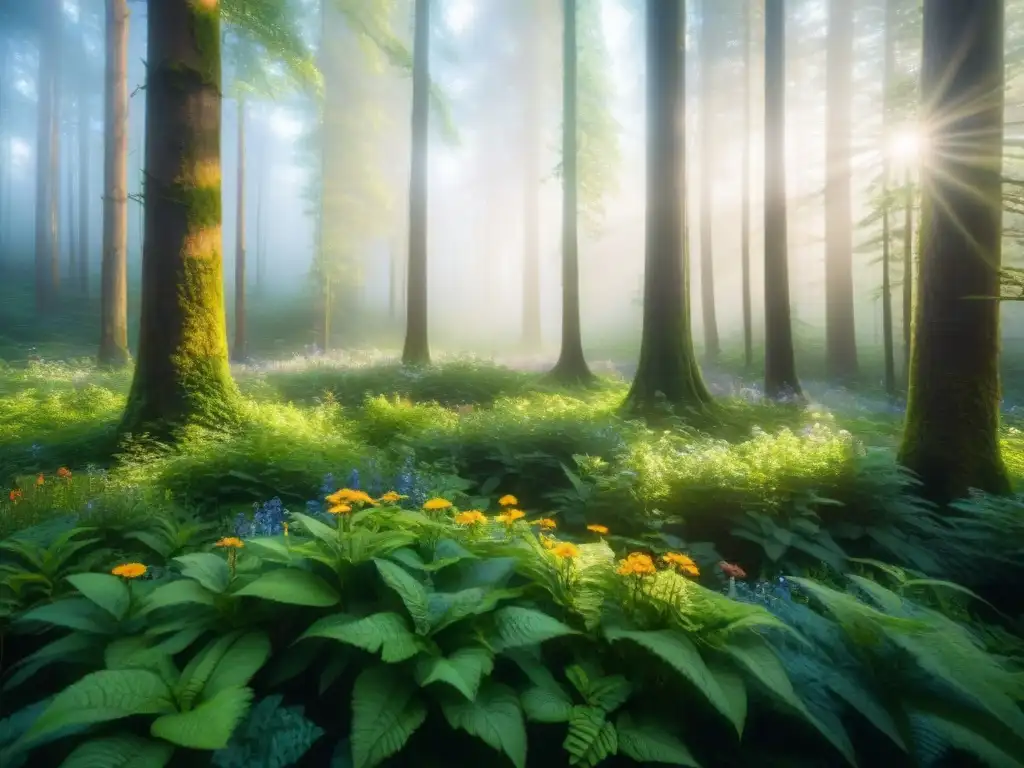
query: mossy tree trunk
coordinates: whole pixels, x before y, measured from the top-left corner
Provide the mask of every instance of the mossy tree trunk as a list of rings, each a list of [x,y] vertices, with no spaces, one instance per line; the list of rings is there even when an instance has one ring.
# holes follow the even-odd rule
[[[911,351],[912,345],[913,308],[914,266],[913,261],[914,239],[914,191],[908,169],[903,185],[904,199],[904,222],[903,255],[902,263],[903,269],[902,297],[904,382],[909,388]]]
[[[90,188],[90,162],[89,158],[91,133],[90,126],[89,93],[91,89],[88,83],[84,82],[85,78],[80,78],[78,105],[78,189],[77,193],[78,205],[78,262],[76,270],[78,278],[78,288],[83,297],[87,297],[89,290],[89,258],[90,250],[89,243],[90,231],[89,222],[91,207],[89,202]]]
[[[644,303],[640,360],[625,406],[627,411],[641,415],[654,415],[663,405],[702,410],[711,403],[711,397],[703,381],[693,347],[689,302],[689,285],[686,275],[686,244],[683,238],[685,215],[684,181],[686,177],[684,124],[685,86],[682,41],[685,3],[648,1],[646,10],[647,30],[647,101],[645,254]]]
[[[883,128],[882,132],[883,148],[882,193],[882,312],[884,364],[884,387],[887,394],[893,397],[896,393],[891,276],[891,224],[890,177],[891,173],[890,152],[890,123],[891,95],[895,65],[895,44],[897,0],[886,0],[884,38],[883,86]]]
[[[60,0],[45,0],[47,7],[40,13],[39,42],[39,62],[37,84],[38,105],[37,120],[35,226],[35,301],[37,313],[47,313],[56,307],[60,280],[59,261],[60,252],[59,229],[60,153],[59,82],[61,41],[63,12]]]
[[[753,335],[751,277],[751,228],[750,217],[751,205],[750,194],[751,178],[750,169],[751,155],[750,148],[751,126],[751,86],[750,82],[752,35],[754,10],[751,4],[747,3],[744,10],[744,53],[743,57],[744,89],[741,202],[741,277],[744,351],[744,366],[748,370],[753,366]]]
[[[221,73],[219,0],[163,0],[148,7],[148,51],[147,56],[145,230],[142,275],[142,300],[138,360],[122,425],[123,432],[169,436],[173,428],[190,421],[219,422],[229,416],[237,392],[229,371],[222,271],[221,192]]]
[[[1002,227],[1002,166],[1004,107],[1004,0],[973,0],[969,2],[925,0],[922,93],[930,150],[922,171],[922,238],[906,422],[898,459],[922,479],[924,493],[940,503],[963,496],[972,488],[999,493],[1010,491],[1010,485],[999,448],[999,301],[972,299],[999,295]]]
[[[828,7],[826,86],[826,100],[825,271],[826,365],[829,378],[846,382],[856,377],[858,370],[855,324],[852,247],[853,243],[851,185],[854,21],[854,4],[849,0],[830,0]]]
[[[246,251],[246,196],[245,192],[246,174],[246,108],[244,96],[238,99],[237,124],[237,148],[238,152],[236,186],[236,223],[234,329],[234,343],[231,350],[232,359],[237,362],[243,362],[247,356],[246,311],[246,268],[247,264]]]
[[[427,220],[428,202],[427,167],[428,157],[429,93],[430,79],[429,66],[430,0],[415,0],[414,56],[413,69],[413,96],[411,126],[412,140],[409,203],[409,230],[406,331],[402,360],[404,365],[428,365],[430,361],[428,333],[428,280],[427,257],[428,224]]]
[[[785,0],[765,0],[765,99],[764,200],[765,382],[765,393],[771,398],[803,396],[796,372],[788,274],[788,242],[785,156]]]
[[[705,357],[710,362],[716,361],[720,355],[720,343],[717,323],[714,281],[713,222],[713,179],[715,172],[714,104],[715,98],[714,78],[715,48],[718,42],[716,15],[723,12],[718,6],[721,0],[702,0],[701,9],[700,63],[700,103],[699,107],[701,151],[700,188],[700,248],[701,270],[700,277],[702,317]]]
[[[550,375],[556,381],[574,385],[587,383],[594,378],[585,359],[582,342],[579,278],[578,237],[578,153],[577,86],[578,65],[576,0],[563,0],[563,59],[562,208],[561,236],[562,240],[562,290],[561,345],[560,355]]]
[[[101,329],[98,362],[106,366],[124,366],[129,360],[127,337],[127,256],[128,240],[127,179],[129,114],[127,82],[127,66],[129,13],[127,0],[106,0],[106,22],[104,114],[104,165],[103,240],[101,262]]]
[[[532,30],[523,41],[522,65],[527,73],[523,115],[523,132],[525,144],[523,182],[524,239],[522,281],[522,317],[521,340],[524,350],[539,351],[542,341],[540,294],[540,159],[542,147],[543,129],[540,118],[540,102],[543,85],[538,39],[533,25],[539,25],[540,19],[536,0],[522,3],[527,17],[527,29]]]

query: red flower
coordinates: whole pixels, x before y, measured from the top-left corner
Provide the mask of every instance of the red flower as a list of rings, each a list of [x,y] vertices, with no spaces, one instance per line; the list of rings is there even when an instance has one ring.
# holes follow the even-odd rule
[[[727,561],[722,561],[718,563],[718,565],[725,575],[729,576],[730,578],[745,579],[747,575],[745,571],[738,565],[726,562]]]

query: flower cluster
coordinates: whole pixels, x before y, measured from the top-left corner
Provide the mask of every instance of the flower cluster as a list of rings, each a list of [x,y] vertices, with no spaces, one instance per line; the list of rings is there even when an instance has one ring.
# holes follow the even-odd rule
[[[633,552],[619,562],[617,573],[622,576],[642,578],[653,575],[657,572],[657,566],[654,559],[650,555],[640,552]],[[696,577],[700,575],[700,569],[692,558],[680,553],[669,552],[659,558],[669,569],[689,576]]]
[[[254,505],[254,512],[251,518],[240,512],[235,519],[234,530],[235,536],[241,539],[268,536],[275,536],[283,533],[287,511],[279,498],[276,497],[263,503]]]

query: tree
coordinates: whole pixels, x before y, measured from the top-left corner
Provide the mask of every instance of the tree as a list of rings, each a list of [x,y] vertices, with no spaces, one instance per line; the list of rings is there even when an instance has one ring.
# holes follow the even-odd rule
[[[977,298],[998,296],[1002,225],[1002,168],[1004,105],[1004,4],[1002,0],[924,0],[924,42],[921,83],[929,153],[922,169],[922,249],[918,267],[918,297],[914,318],[907,414],[898,460],[922,479],[924,492],[941,503],[964,495],[972,488],[998,493],[1010,491],[1010,483],[1001,458],[998,436],[1000,392],[999,369],[999,302]]]
[[[128,216],[127,205],[128,104],[127,71],[129,12],[126,0],[105,0],[106,12],[105,42],[104,151],[104,189],[101,276],[101,323],[98,363],[108,366],[124,366],[129,360],[127,336],[127,274]]]
[[[721,14],[720,0],[704,0],[701,4],[700,67],[700,133],[701,139],[700,168],[700,272],[702,316],[705,354],[708,361],[715,361],[721,353],[716,313],[714,278],[713,227],[713,182],[716,144],[714,134],[714,99],[715,95],[714,64],[719,37],[717,16]]]
[[[60,279],[59,266],[59,194],[60,148],[59,79],[63,8],[60,0],[47,0],[38,26],[39,48],[39,64],[37,86],[38,101],[36,163],[35,279],[36,312],[45,313],[55,308]]]
[[[753,344],[750,245],[750,193],[751,93],[751,53],[754,9],[751,3],[745,2],[744,8],[743,76],[744,80],[742,152],[741,211],[741,280],[744,348],[744,366],[749,370],[753,363]]]
[[[655,413],[663,401],[674,407],[704,409],[712,403],[711,396],[704,383],[694,352],[690,321],[686,242],[682,239],[685,216],[685,149],[684,126],[685,83],[682,44],[685,2],[646,1],[647,35],[647,96],[645,260],[643,319],[640,357],[636,374],[626,400],[626,410],[643,416]]]
[[[91,135],[89,101],[90,95],[89,80],[85,74],[88,70],[84,64],[79,79],[78,114],[78,188],[77,192],[78,206],[78,239],[76,272],[78,279],[78,288],[83,296],[87,296],[89,288],[89,238],[90,234],[89,221],[91,210],[89,203],[90,177],[90,139]],[[84,11],[80,2],[80,14]]]
[[[883,131],[882,208],[882,291],[881,289],[884,362],[884,389],[890,397],[896,394],[891,278],[891,227],[890,220],[891,202],[889,198],[891,141],[890,128],[891,99],[895,66],[895,14],[898,0],[886,0],[885,13],[883,71]]]
[[[236,240],[235,263],[234,342],[231,349],[232,361],[243,362],[247,356],[246,311],[246,173],[246,96],[240,93],[237,100],[237,144],[238,156],[236,186]]]
[[[577,32],[577,0],[563,0],[563,96],[562,163],[561,169],[563,195],[562,212],[562,304],[560,356],[550,374],[554,380],[569,384],[582,384],[594,379],[588,366],[583,352],[580,307],[578,246],[578,190],[577,79],[578,69]]]
[[[539,223],[541,179],[540,164],[543,136],[540,119],[543,82],[537,31],[529,28],[531,22],[539,23],[541,18],[536,0],[522,1],[521,11],[526,15],[526,30],[523,36],[521,67],[528,73],[525,87],[522,131],[525,144],[523,182],[524,232],[521,341],[525,349],[536,352],[541,346],[540,265],[540,227]]]
[[[409,195],[409,245],[408,260],[406,333],[402,359],[404,365],[428,365],[430,361],[428,334],[427,206],[428,200],[427,178],[430,74],[429,66],[430,0],[415,0],[413,91],[411,122],[412,144]]]
[[[785,0],[765,0],[765,93],[764,204],[765,378],[765,393],[771,398],[802,396],[796,372],[791,316],[788,271],[788,248],[785,151]]]

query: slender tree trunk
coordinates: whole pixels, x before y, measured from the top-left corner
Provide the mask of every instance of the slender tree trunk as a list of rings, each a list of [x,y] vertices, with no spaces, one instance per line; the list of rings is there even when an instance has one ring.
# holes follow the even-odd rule
[[[750,246],[751,234],[750,213],[751,209],[750,188],[751,94],[750,76],[753,18],[753,7],[747,2],[744,12],[744,99],[742,152],[741,255],[742,305],[743,318],[744,360],[745,369],[749,370],[753,364],[753,344]]]
[[[884,362],[884,389],[889,396],[896,395],[896,387],[891,279],[891,228],[890,176],[891,172],[890,153],[891,92],[895,67],[895,32],[897,0],[886,0],[886,10],[884,38],[883,89],[883,163],[882,194],[883,198],[882,221],[882,311]]]
[[[244,97],[239,97],[237,116],[237,142],[238,154],[236,196],[237,204],[236,223],[234,328],[235,334],[232,350],[232,359],[237,362],[243,362],[247,356],[246,313],[246,198],[245,190],[246,148],[246,107]]]
[[[651,416],[665,403],[678,408],[702,409],[711,404],[711,397],[703,381],[694,351],[689,306],[689,283],[686,277],[687,246],[684,240],[686,159],[685,142],[685,80],[682,43],[685,3],[647,0],[647,94],[646,185],[644,304],[640,358],[636,374],[626,401],[626,411]]]
[[[723,12],[716,6],[722,0],[703,0],[701,7],[701,63],[700,70],[701,100],[699,105],[701,145],[700,193],[701,285],[702,315],[705,357],[710,362],[716,361],[720,354],[720,344],[717,324],[714,281],[713,235],[713,184],[715,149],[713,109],[715,94],[713,78],[714,60],[714,47],[717,43],[717,30],[714,24],[714,14]]]
[[[101,331],[98,360],[101,365],[124,366],[129,358],[127,339],[127,259],[128,239],[127,180],[129,111],[127,81],[127,68],[129,12],[126,0],[106,0],[106,53],[104,107],[104,173],[103,240],[101,270]]]
[[[998,434],[1000,394],[999,361],[999,301],[971,298],[999,296],[1002,228],[1002,165],[1004,114],[1004,5],[1002,0],[976,0],[952,3],[947,0],[924,0],[924,35],[922,77],[923,124],[930,129],[928,161],[922,169],[923,231],[906,422],[898,460],[922,479],[924,493],[940,503],[966,495],[970,488],[996,493],[1010,492],[1010,484],[1000,453]]]
[[[540,101],[542,85],[541,70],[536,34],[531,32],[524,39],[522,65],[529,74],[524,96],[523,133],[525,142],[523,179],[524,243],[522,281],[522,343],[524,348],[530,351],[539,351],[542,341],[540,297],[540,160],[543,131],[540,118]],[[528,10],[528,23],[540,20],[536,2],[524,3]]]
[[[4,40],[3,45],[3,54],[0,60],[0,148],[2,152],[0,156],[0,274],[4,272],[11,221],[7,213],[7,185],[10,172],[10,154],[8,148],[10,144],[10,117],[7,102],[7,88],[11,41]]]
[[[68,285],[76,289],[79,284],[77,271],[78,263],[76,221],[75,216],[76,210],[75,199],[77,192],[76,186],[75,165],[72,158],[74,148],[73,143],[74,130],[70,123],[70,116],[73,111],[74,104],[69,96],[66,104],[69,120],[68,130],[64,134],[63,141],[66,151],[65,173],[66,177],[66,186],[65,197],[66,203],[65,222],[67,234],[67,265]]]
[[[902,306],[903,318],[903,347],[904,379],[905,383],[909,388],[912,339],[913,313],[913,292],[914,276],[913,253],[914,231],[914,192],[909,168],[904,179],[904,215],[903,264]]]
[[[258,294],[262,293],[264,280],[265,258],[265,233],[263,223],[263,208],[266,180],[266,159],[267,155],[266,142],[266,125],[262,123],[260,131],[259,158],[257,178],[256,225],[256,262],[255,289]]]
[[[59,232],[59,135],[58,74],[60,70],[60,39],[63,15],[60,0],[47,0],[39,35],[38,107],[37,122],[35,254],[35,300],[37,313],[46,314],[55,307],[59,288],[59,257],[60,253]]]
[[[585,359],[582,342],[578,253],[578,184],[577,67],[578,59],[576,18],[577,0],[563,0],[563,108],[562,163],[563,199],[562,218],[562,305],[561,350],[559,358],[551,372],[553,379],[570,384],[583,384],[594,378]]]
[[[803,396],[796,372],[792,327],[788,273],[788,244],[785,148],[785,0],[765,0],[765,139],[764,162],[765,167],[764,220],[765,262],[765,393],[771,398]]]
[[[146,147],[145,232],[142,277],[142,300],[138,359],[121,430],[136,434],[148,431],[155,436],[172,436],[172,428],[190,421],[221,423],[230,417],[237,393],[229,371],[222,271],[221,194],[221,94],[220,11],[218,0],[163,0],[148,7],[148,29],[146,97]]]
[[[78,183],[78,263],[76,272],[79,280],[79,289],[83,297],[87,297],[89,292],[89,260],[90,246],[89,242],[90,232],[89,221],[91,210],[89,201],[90,189],[90,165],[89,156],[91,135],[89,105],[86,87],[83,82],[79,96],[78,127]]]
[[[406,334],[402,358],[404,365],[426,365],[430,363],[428,335],[428,280],[427,257],[428,225],[427,215],[428,207],[427,167],[428,159],[428,101],[430,80],[429,59],[430,13],[430,0],[415,0],[415,14],[413,80],[413,96],[411,126],[412,142],[409,196],[409,231],[408,284]]]

